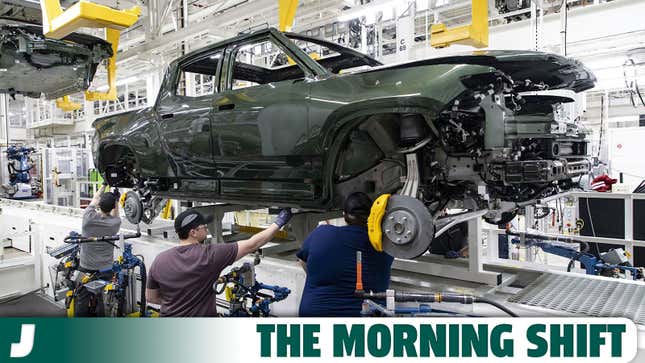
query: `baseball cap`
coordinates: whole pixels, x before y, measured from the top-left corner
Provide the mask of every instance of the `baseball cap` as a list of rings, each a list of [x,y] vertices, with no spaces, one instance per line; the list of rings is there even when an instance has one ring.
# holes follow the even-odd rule
[[[189,231],[201,225],[209,224],[215,219],[211,216],[205,217],[200,213],[196,210],[192,209],[191,210],[187,210],[179,214],[176,218],[174,223],[175,231],[179,233],[179,232],[184,231]]]
[[[372,201],[370,197],[366,194],[362,192],[354,192],[347,197],[344,204],[344,210],[345,214],[347,214],[358,217],[368,217],[371,211]]]

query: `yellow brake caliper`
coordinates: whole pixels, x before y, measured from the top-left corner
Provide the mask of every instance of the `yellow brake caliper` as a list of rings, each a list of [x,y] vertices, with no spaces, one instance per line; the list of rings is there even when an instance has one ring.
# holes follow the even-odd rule
[[[382,242],[382,234],[381,223],[386,211],[387,203],[391,195],[389,194],[383,194],[376,199],[372,206],[368,220],[368,235],[371,243],[375,250],[381,252],[383,251]]]

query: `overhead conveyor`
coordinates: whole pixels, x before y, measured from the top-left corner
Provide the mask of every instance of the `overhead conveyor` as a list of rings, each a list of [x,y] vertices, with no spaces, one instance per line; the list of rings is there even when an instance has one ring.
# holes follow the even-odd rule
[[[108,88],[107,92],[85,91],[85,97],[87,101],[108,100],[113,100],[117,99],[116,88],[116,59],[120,35],[121,31],[133,25],[138,20],[142,10],[137,6],[124,10],[118,10],[102,5],[82,0],[65,10],[61,8],[60,0],[41,0],[41,7],[43,18],[43,33],[47,38],[61,39],[81,28],[106,28],[106,40],[111,44],[113,53],[108,61],[107,68]],[[72,111],[80,108],[79,103],[72,103],[67,96],[57,101],[57,106],[65,111]]]

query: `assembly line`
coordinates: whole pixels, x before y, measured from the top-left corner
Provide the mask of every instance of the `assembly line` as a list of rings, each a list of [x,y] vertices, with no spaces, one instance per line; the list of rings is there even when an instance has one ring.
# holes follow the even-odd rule
[[[168,317],[261,318],[260,337],[268,341],[285,330],[271,325],[272,318],[331,318],[574,317],[627,318],[636,324],[641,341],[645,333],[645,166],[642,157],[645,132],[645,103],[640,85],[645,82],[645,27],[632,15],[645,13],[643,1],[617,0],[509,1],[499,0],[244,0],[76,2],[0,0],[0,317],[164,318]],[[445,349],[451,334],[476,346],[476,333],[443,326],[443,340],[427,343],[440,327],[422,326],[366,327],[345,331],[339,347],[372,354],[459,357]],[[576,327],[591,344],[622,333],[616,325]],[[424,344],[394,338],[387,353],[373,348],[377,329],[381,338],[410,329]],[[558,333],[545,327],[529,328],[536,358],[550,351],[539,337]],[[512,347],[494,345],[491,355],[508,358]],[[497,342],[508,330],[485,330]],[[591,346],[577,349],[590,357],[598,356]]]

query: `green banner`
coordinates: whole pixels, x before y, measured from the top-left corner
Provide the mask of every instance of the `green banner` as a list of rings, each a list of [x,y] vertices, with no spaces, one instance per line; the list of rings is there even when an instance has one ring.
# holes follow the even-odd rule
[[[267,319],[233,318],[166,319],[60,318],[0,318],[0,362],[20,362],[113,363],[117,362],[192,363],[224,361],[228,363],[305,361],[352,361],[370,362],[385,358],[388,362],[414,359],[438,362],[578,362],[627,363],[633,361],[637,353],[637,329],[635,323],[623,318],[341,318],[316,319],[312,318],[271,318]]]

